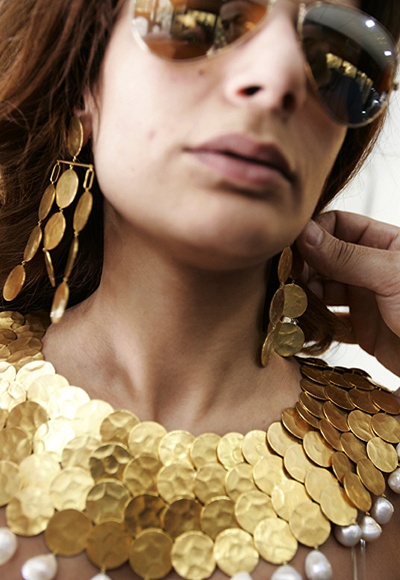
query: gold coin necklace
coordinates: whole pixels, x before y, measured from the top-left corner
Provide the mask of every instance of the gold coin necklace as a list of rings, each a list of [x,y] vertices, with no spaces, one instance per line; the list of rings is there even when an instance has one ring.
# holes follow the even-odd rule
[[[320,549],[332,533],[346,547],[362,546],[378,537],[394,511],[384,494],[387,482],[392,490],[400,494],[400,429],[394,417],[400,414],[399,400],[358,369],[331,368],[319,359],[299,359],[302,393],[293,408],[285,409],[280,420],[271,424],[267,431],[253,430],[246,434],[232,432],[221,436],[209,432],[196,437],[186,431],[166,431],[162,425],[151,421],[142,422],[130,411],[113,409],[106,401],[92,400],[84,390],[70,385],[42,356],[42,339],[48,324],[46,318],[3,311],[0,315],[0,506],[6,506],[7,527],[0,529],[0,566],[11,560],[17,548],[17,537],[43,534],[50,553],[27,560],[22,569],[23,580],[34,580],[37,568],[44,570],[46,580],[57,576],[57,555],[72,557],[83,552],[100,571],[98,577],[107,578],[107,572],[128,563],[135,574],[146,580],[165,578],[173,570],[185,580],[204,580],[218,569],[230,577],[255,570],[260,559],[278,566],[273,578],[297,579],[302,577],[290,564],[300,544],[312,548],[306,559],[306,579],[329,580],[332,576],[331,565]]]

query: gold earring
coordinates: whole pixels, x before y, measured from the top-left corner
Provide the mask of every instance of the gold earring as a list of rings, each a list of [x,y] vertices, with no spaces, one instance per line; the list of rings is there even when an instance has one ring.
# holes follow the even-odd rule
[[[66,308],[69,297],[69,288],[68,283],[79,249],[79,235],[84,228],[90,215],[93,203],[93,198],[90,191],[94,180],[94,165],[81,163],[76,160],[83,146],[83,129],[81,121],[77,117],[73,117],[69,126],[67,143],[68,151],[73,159],[69,161],[57,160],[53,168],[50,179],[50,183],[43,194],[38,211],[38,221],[29,238],[25,248],[22,262],[11,271],[3,288],[3,298],[7,301],[12,301],[18,296],[24,285],[26,278],[25,265],[33,259],[42,244],[45,264],[51,286],[56,287],[56,279],[52,260],[50,252],[60,245],[67,228],[67,224],[63,211],[73,203],[78,193],[79,185],[79,178],[74,168],[78,167],[86,169],[83,184],[83,191],[77,204],[73,216],[73,238],[62,281],[56,290],[51,309],[51,319],[54,324],[60,321]],[[55,202],[58,211],[49,217]],[[62,171],[62,166],[69,166],[66,170]]]
[[[292,281],[287,282],[291,275],[293,259],[292,251],[290,247],[284,249],[280,257],[278,268],[278,276],[280,287],[275,293],[271,301],[269,312],[269,323],[266,337],[262,348],[261,359],[262,365],[266,367],[274,351],[282,357],[293,356],[303,348],[305,340],[305,336],[296,319],[306,311],[307,305],[307,296],[302,288]]]

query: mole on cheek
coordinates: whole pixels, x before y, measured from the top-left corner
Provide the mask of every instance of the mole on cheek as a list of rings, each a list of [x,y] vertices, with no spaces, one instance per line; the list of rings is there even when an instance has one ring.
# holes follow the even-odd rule
[[[198,69],[198,76],[204,76],[205,72],[203,68],[199,68],[201,69]]]
[[[156,131],[157,130],[153,129],[148,132],[148,141],[152,141],[155,137],[156,135]]]

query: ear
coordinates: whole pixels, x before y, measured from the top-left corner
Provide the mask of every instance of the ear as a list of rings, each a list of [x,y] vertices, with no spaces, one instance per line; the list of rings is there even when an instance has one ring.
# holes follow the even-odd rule
[[[83,128],[83,146],[87,145],[88,141],[92,137],[93,129],[93,113],[95,104],[94,99],[92,95],[88,89],[83,96],[83,104],[82,108],[76,107],[73,112],[76,117],[78,117],[82,124]]]

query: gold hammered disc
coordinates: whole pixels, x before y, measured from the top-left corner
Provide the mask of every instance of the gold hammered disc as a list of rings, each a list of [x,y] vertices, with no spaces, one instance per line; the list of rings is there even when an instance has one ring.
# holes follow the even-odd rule
[[[143,530],[151,528],[161,528],[162,516],[166,506],[165,502],[155,494],[146,493],[132,499],[126,507],[125,512],[125,524],[128,530],[133,537]]]
[[[133,497],[148,492],[157,492],[157,484],[156,484],[158,472],[162,466],[158,458],[154,456],[144,454],[130,461],[126,467],[123,474],[123,481]]]
[[[284,459],[284,465],[287,471],[291,476],[291,477],[297,481],[304,483],[307,472],[315,466],[308,458],[301,444],[297,443],[288,448],[285,454]]]
[[[10,461],[14,463],[18,464],[31,453],[32,447],[30,436],[20,429],[15,427],[9,427],[11,428],[6,428],[0,431],[0,460]]]
[[[212,540],[208,536],[201,532],[187,532],[179,537],[175,542],[172,549],[172,563],[176,572],[186,580],[204,580],[210,577],[215,569],[216,564],[213,549],[214,545]]]
[[[366,375],[360,375],[359,373],[345,372],[344,376],[351,386],[366,391],[370,391],[374,390],[374,386]]]
[[[368,512],[371,508],[372,504],[372,500],[370,494],[366,489],[357,474],[352,473],[347,473],[344,478],[343,484],[347,495],[352,503],[355,507],[363,512]]]
[[[342,409],[346,410],[350,410],[354,409],[354,405],[349,398],[348,394],[345,390],[334,385],[328,385],[324,388],[328,399],[332,401],[335,404]]]
[[[297,443],[297,439],[290,434],[284,427],[281,422],[273,422],[269,427],[267,433],[267,438],[270,445],[273,450],[279,455],[283,457],[289,447],[295,443]]]
[[[331,425],[331,423],[326,419],[321,419],[319,424],[319,428],[320,432],[326,441],[331,447],[337,451],[342,451],[342,446],[340,438],[341,436],[341,432]]]
[[[302,419],[311,426],[315,429],[318,429],[320,420],[313,415],[306,409],[305,409],[303,405],[298,402],[297,402],[295,406],[296,410]]]
[[[94,481],[90,474],[84,469],[77,467],[72,467],[63,470],[55,477],[51,483],[49,490],[50,497],[56,510],[75,509],[84,511],[86,504],[86,499],[89,492],[93,487]]]
[[[377,469],[385,473],[390,473],[395,470],[398,466],[399,459],[395,450],[391,444],[387,443],[378,437],[373,437],[367,444],[367,448],[366,448],[368,457]]]
[[[66,226],[66,221],[64,215],[60,212],[58,212],[51,216],[44,229],[44,248],[46,251],[50,251],[54,249],[58,246],[62,239],[64,235]]]
[[[87,543],[87,539],[89,534],[92,529],[92,525],[88,517],[79,511],[73,509],[69,509],[60,512],[56,512],[49,522],[45,531],[45,540],[48,547],[54,554],[58,555],[71,557],[79,554],[85,550]]]
[[[180,463],[174,463],[161,468],[158,474],[157,481],[157,489],[159,494],[166,502],[170,503],[180,498],[195,498],[194,483],[196,474],[194,469],[188,465]]]
[[[53,184],[49,184],[44,193],[41,200],[38,213],[39,221],[43,221],[49,214],[53,205],[55,197],[55,188]]]
[[[20,491],[22,483],[22,479],[17,465],[9,461],[4,461],[0,461],[0,506],[3,506],[10,502],[13,497]]]
[[[275,351],[275,346],[276,328],[271,328],[268,332],[266,337],[263,343],[261,354],[261,362],[263,367],[266,367],[270,361],[272,356]]]
[[[176,430],[170,432],[163,437],[159,444],[158,452],[161,462],[165,465],[169,465],[175,463],[184,463],[191,466],[191,462],[189,452],[192,445],[195,439],[193,435],[186,431]]]
[[[253,468],[253,478],[258,488],[269,495],[271,495],[274,486],[279,483],[288,479],[283,470],[283,460],[279,457],[270,455],[272,456],[260,459]]]
[[[293,535],[287,522],[278,518],[267,518],[258,524],[254,533],[254,541],[257,549],[262,558],[271,563],[277,565],[281,565],[290,561],[297,552],[298,544],[296,539]]]
[[[367,413],[373,414],[379,411],[379,408],[373,403],[370,392],[366,391],[357,388],[353,388],[349,393],[349,398],[358,409]]]
[[[74,116],[71,120],[68,130],[67,141],[67,145],[68,151],[72,158],[77,157],[82,149],[84,136],[83,131],[83,127],[81,122],[79,118]]]
[[[382,413],[378,413],[372,417],[371,424],[373,432],[385,441],[394,444],[400,443],[400,425],[396,419],[388,415]]]
[[[299,439],[303,439],[304,435],[310,430],[310,425],[299,415],[298,411],[294,408],[286,408],[282,413],[281,420],[287,430],[295,437]]]
[[[345,432],[349,431],[349,428],[347,420],[347,414],[343,411],[338,408],[330,401],[326,401],[323,405],[323,411],[324,415],[331,425],[341,432]]]
[[[250,465],[255,465],[260,458],[268,456],[271,456],[271,451],[268,449],[266,436],[266,432],[262,430],[252,430],[245,435],[242,444],[242,452],[245,459]]]
[[[315,398],[326,402],[327,398],[324,386],[316,383],[308,379],[304,378],[300,380],[300,385],[303,391]]]
[[[132,429],[129,435],[128,445],[133,458],[141,454],[149,454],[157,456],[158,454],[158,447],[161,440],[166,434],[166,429],[156,422],[146,421],[139,424]]]
[[[48,420],[48,417],[46,412],[42,406],[32,401],[26,401],[14,407],[10,412],[7,421],[7,427],[18,427],[24,431],[24,432],[32,437],[38,428]]]
[[[332,484],[325,488],[321,494],[320,503],[321,509],[325,516],[334,524],[342,526],[347,526],[355,522],[357,517],[357,510],[350,502],[347,496],[342,488],[336,484]]]
[[[216,496],[226,496],[225,483],[226,471],[223,466],[217,463],[211,463],[199,469],[195,476],[194,485],[194,491],[196,496],[201,502],[205,504]]]
[[[378,408],[391,415],[400,415],[400,403],[396,397],[391,393],[381,390],[374,390],[371,394],[372,401]]]
[[[227,495],[234,501],[238,498],[240,494],[257,489],[256,488],[253,478],[253,467],[245,462],[232,467],[226,475],[225,486]]]
[[[64,209],[68,207],[74,200],[76,196],[78,190],[79,184],[79,180],[78,176],[74,170],[70,168],[63,173],[60,178],[57,184],[56,189],[56,198],[57,204],[59,208]]]
[[[15,534],[29,537],[37,535],[45,530],[54,513],[54,508],[50,499],[40,488],[29,487],[19,491],[13,499],[8,504],[6,508],[6,513],[7,523],[9,527]]]
[[[61,463],[64,468],[71,467],[81,467],[88,470],[89,468],[89,462],[92,452],[100,446],[100,440],[90,436],[81,436],[72,439],[67,443],[62,452]]]
[[[93,399],[88,402],[80,406],[76,411],[73,425],[77,436],[85,435],[89,435],[96,437],[100,435],[100,427],[103,421],[110,413],[114,412],[113,407],[105,401]]]
[[[334,451],[331,447],[325,440],[320,433],[315,431],[311,431],[306,434],[303,440],[303,446],[305,451],[307,455],[313,462],[322,467],[329,467],[331,464]]]
[[[297,318],[301,316],[306,311],[307,307],[307,296],[304,291],[301,287],[295,284],[287,284],[283,287],[284,297],[284,302],[283,315],[290,318]]]
[[[42,361],[38,361],[36,362],[32,362],[25,365],[18,371],[17,375],[16,380],[21,383],[27,388],[31,386],[33,382],[47,375],[55,375],[55,370],[52,364],[48,362]]]
[[[78,233],[82,231],[86,225],[93,207],[93,196],[87,189],[81,196],[79,200],[76,208],[74,213],[73,224],[74,230]]]
[[[297,324],[284,322],[278,324],[276,328],[275,341],[275,352],[281,356],[288,357],[295,355],[302,349],[305,341],[305,337],[303,331]]]
[[[372,429],[371,422],[371,417],[370,415],[359,410],[354,410],[349,414],[348,419],[348,423],[352,432],[360,439],[366,442],[374,436]]]
[[[200,520],[201,526],[201,530],[214,540],[220,532],[229,528],[237,527],[237,523],[235,517],[235,504],[229,497],[217,497],[212,500],[202,508]]]
[[[313,548],[320,546],[328,539],[331,529],[330,523],[321,511],[320,506],[314,503],[307,502],[298,506],[293,512],[288,523],[293,534],[298,541],[307,546]]]
[[[234,510],[235,515],[238,522],[242,528],[252,534],[253,534],[256,527],[263,519],[277,517],[270,498],[267,494],[257,490],[242,494],[235,503]],[[229,528],[234,526],[225,526]]]
[[[122,479],[124,470],[131,459],[131,455],[123,444],[109,443],[99,447],[93,452],[89,462],[89,468],[92,476],[95,481],[98,481],[111,478]]]
[[[29,238],[24,251],[24,262],[30,262],[36,254],[39,248],[40,244],[42,240],[42,231],[40,226],[38,224],[33,230]]]
[[[46,269],[49,280],[53,288],[56,286],[55,275],[54,269],[50,253],[44,249],[43,252]]]
[[[298,482],[290,480],[279,482],[272,490],[271,499],[273,507],[278,516],[284,520],[289,521],[291,515],[296,507],[303,503],[312,502],[307,494],[304,486]]]
[[[17,265],[9,274],[3,288],[3,296],[4,300],[8,301],[12,301],[17,297],[21,290],[24,284],[26,278],[26,274],[25,269],[23,265]]]
[[[373,464],[369,459],[365,459],[357,463],[357,472],[361,480],[365,487],[375,495],[379,496],[384,494],[386,487],[386,483],[383,475]]]
[[[321,495],[324,489],[330,485],[337,484],[335,478],[331,472],[326,469],[314,467],[307,472],[305,480],[305,487],[308,494],[311,498],[319,504],[321,499]]]
[[[342,452],[336,452],[332,457],[332,468],[335,475],[338,481],[342,483],[345,475],[349,472],[354,472],[352,464],[346,454]]]
[[[302,375],[312,381],[320,385],[326,385],[330,383],[326,376],[326,372],[320,367],[316,367],[307,365],[302,365],[300,369]]]
[[[234,466],[239,463],[243,463],[243,455],[241,447],[244,437],[241,433],[232,432],[223,436],[220,441],[217,448],[217,455],[219,460],[226,469],[228,469]]]
[[[323,405],[322,401],[317,400],[304,391],[299,398],[299,403],[310,413],[317,418],[320,419],[324,418]]]
[[[182,534],[189,531],[197,531],[201,530],[200,521],[202,506],[197,500],[184,498],[177,500],[167,507],[162,517],[162,527],[172,538],[176,538]]]
[[[341,439],[343,450],[350,459],[355,463],[367,457],[365,446],[365,444],[358,439],[353,433],[348,432],[342,434]]]
[[[165,577],[172,570],[171,554],[173,543],[172,539],[163,530],[145,530],[138,535],[131,546],[129,559],[131,567],[136,574],[147,580],[157,580]]]
[[[132,539],[127,532],[122,524],[112,521],[101,524],[92,528],[88,535],[87,540],[86,552],[91,562],[103,570],[112,569],[117,568],[128,561]]]
[[[280,287],[275,293],[271,301],[269,312],[269,321],[272,326],[276,326],[283,314],[284,305],[285,299],[285,295],[283,287]]]
[[[290,275],[292,270],[293,260],[293,256],[291,248],[287,246],[282,252],[279,259],[278,268],[278,278],[281,285],[285,284],[286,281]]]
[[[57,418],[59,419],[52,420],[40,426],[35,433],[33,441],[34,449],[35,453],[41,454],[46,452],[54,455],[57,459],[61,460],[62,453],[65,446],[69,441],[75,437],[75,433],[70,421],[63,418]]]
[[[39,455],[35,454],[30,455],[22,461],[19,467],[23,487],[27,487],[32,486],[40,488],[47,494],[52,481],[61,471],[60,465],[56,458],[49,454],[44,453]]]
[[[251,573],[257,566],[259,559],[259,555],[255,547],[252,536],[246,531],[238,529],[229,529],[220,533],[215,541],[214,550],[214,555],[218,566],[227,576],[232,576],[240,572],[246,572]]]
[[[130,432],[140,421],[134,414],[127,411],[115,411],[106,417],[101,424],[100,429],[100,434],[104,442],[119,442],[126,446],[128,445],[129,435]]]
[[[130,495],[125,487],[121,482],[114,480],[108,480],[96,484],[89,492],[86,499],[86,511],[91,520],[97,524],[112,520],[120,522],[124,520],[125,509],[130,499]]]
[[[194,466],[198,469],[209,463],[216,462],[218,461],[217,452],[217,448],[221,438],[220,436],[214,433],[204,433],[195,439],[190,450],[190,457]]]

